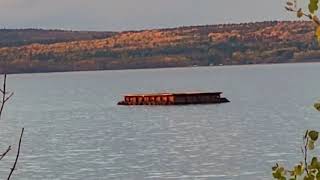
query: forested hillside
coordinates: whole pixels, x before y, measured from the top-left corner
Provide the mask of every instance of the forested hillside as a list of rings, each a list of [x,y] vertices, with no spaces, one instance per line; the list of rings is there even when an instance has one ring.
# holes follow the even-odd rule
[[[34,43],[48,44],[62,42],[74,41],[81,40],[85,40],[100,39],[107,38],[117,33],[112,32],[104,32],[82,31],[74,31],[54,30],[32,29],[18,29],[14,30],[10,29],[0,29],[0,47],[6,47],[19,46],[26,45]]]
[[[137,68],[180,67],[197,65],[201,66],[212,65],[251,64],[297,62],[303,62],[320,61],[320,50],[314,37],[314,27],[312,23],[303,21],[295,22],[274,22],[267,22],[234,24],[181,27],[177,28],[114,33],[110,32],[76,32],[36,30],[0,30],[0,72],[6,71],[10,73],[67,71],[120,69]]]

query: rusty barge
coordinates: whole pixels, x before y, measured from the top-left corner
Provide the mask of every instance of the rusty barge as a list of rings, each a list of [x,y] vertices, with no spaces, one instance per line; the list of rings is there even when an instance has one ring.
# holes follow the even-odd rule
[[[129,94],[124,96],[124,100],[119,102],[118,101],[118,105],[178,105],[199,104],[212,104],[225,103],[230,102],[227,98],[223,97],[221,97],[222,92],[205,92],[207,93],[199,92],[190,92],[188,93],[163,93],[141,94]]]

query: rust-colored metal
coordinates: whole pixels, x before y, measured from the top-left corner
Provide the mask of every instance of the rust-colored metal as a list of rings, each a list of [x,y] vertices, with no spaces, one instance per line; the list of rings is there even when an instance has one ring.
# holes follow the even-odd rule
[[[222,92],[204,92],[206,93],[200,92],[190,92],[188,93],[162,93],[140,94],[129,94],[124,96],[124,100],[119,102],[118,105],[177,105],[198,104],[208,104],[225,103],[230,102],[227,98],[221,97]]]

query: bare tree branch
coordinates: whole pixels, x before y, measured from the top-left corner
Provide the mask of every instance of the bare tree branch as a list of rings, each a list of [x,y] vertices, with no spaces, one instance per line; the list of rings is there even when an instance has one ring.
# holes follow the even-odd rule
[[[9,96],[5,98],[4,103],[5,103],[14,95],[13,91]]]
[[[0,112],[0,119],[3,111],[4,105],[6,102],[6,90],[7,78],[7,74],[4,74],[3,83],[1,91],[2,97],[1,96],[2,101],[1,99]]]
[[[0,89],[1,97],[2,101],[0,101],[1,106],[0,107],[0,119],[6,102],[13,96],[13,94],[12,92],[9,96],[5,96],[9,93],[7,92],[6,91],[6,82],[7,78],[6,74],[4,74],[3,85],[2,89]],[[11,146],[9,146],[5,152],[0,155],[0,161],[4,158],[11,149]]]
[[[7,81],[7,74],[4,74],[2,89],[0,87],[0,120],[4,109],[6,102],[15,94],[11,92],[11,93],[7,91],[6,87]],[[21,144],[24,131],[24,128],[22,128],[22,129],[19,141],[18,149],[15,161],[12,168],[11,169],[9,174],[7,180],[11,180],[10,179],[13,173],[16,168],[17,163],[20,155]],[[6,156],[11,149],[11,146],[9,146],[6,151],[2,154],[0,156],[0,161]]]
[[[308,158],[308,147],[309,139],[307,138],[304,143],[305,143],[304,148],[304,158],[305,170],[308,175],[309,175],[308,166],[307,160]]]
[[[2,89],[0,89],[1,98],[0,105],[0,118],[1,118],[5,104],[14,94],[15,93],[11,92],[13,93],[7,92],[6,88],[7,80],[7,74],[4,74],[3,84]]]
[[[7,180],[11,180],[10,179],[16,167],[16,163],[17,164],[20,153],[22,139],[24,131],[24,128],[22,128],[22,129],[19,141],[18,149],[15,161],[12,168],[11,169],[11,170],[7,179]]]
[[[0,162],[2,160],[11,149],[11,146],[9,146],[5,152],[1,155],[0,156]]]

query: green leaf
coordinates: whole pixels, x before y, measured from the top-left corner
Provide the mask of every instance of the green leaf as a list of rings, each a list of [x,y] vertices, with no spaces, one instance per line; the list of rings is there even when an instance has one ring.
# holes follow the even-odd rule
[[[308,149],[310,150],[314,150],[315,144],[314,146],[314,141],[311,141],[311,139],[308,143]]]
[[[316,179],[319,180],[320,180],[320,172],[319,170],[316,176]]]
[[[319,163],[317,157],[313,157],[311,161],[310,168],[311,169],[318,169],[319,165]]]
[[[314,180],[315,178],[315,176],[310,174],[311,175],[309,175],[305,177],[304,176],[304,180]]]
[[[308,134],[309,138],[313,141],[317,141],[319,134],[319,132],[312,130],[314,131],[310,131]]]
[[[277,179],[280,179],[282,176],[280,172],[278,171],[277,171],[273,173],[273,177]]]
[[[279,179],[282,180],[286,180],[286,177],[283,176]]]
[[[285,169],[282,167],[277,166],[279,165],[274,166],[277,167],[276,169],[272,174],[275,179],[280,179],[283,180],[281,179],[286,178],[284,177],[285,173]]]
[[[314,106],[319,112],[320,110],[320,103],[315,103]],[[320,28],[318,26],[316,33],[317,38],[318,37],[320,37]],[[318,35],[319,35],[319,36],[318,36]]]
[[[304,170],[302,165],[300,164],[294,167],[294,175],[301,176],[303,174]]]
[[[316,10],[317,12],[318,8],[318,4],[319,0],[310,0],[310,2],[308,6],[309,10],[310,13],[313,14],[315,13]]]

